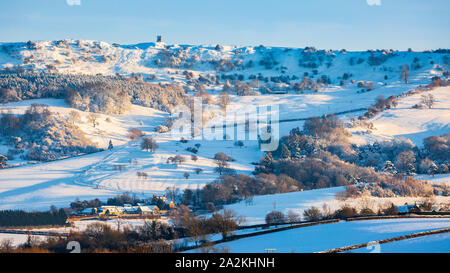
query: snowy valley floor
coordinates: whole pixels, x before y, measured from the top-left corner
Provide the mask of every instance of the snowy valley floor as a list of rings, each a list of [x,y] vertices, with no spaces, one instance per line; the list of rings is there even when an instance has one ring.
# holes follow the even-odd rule
[[[429,219],[400,219],[370,220],[334,223],[308,227],[304,227],[241,239],[226,243],[222,243],[215,246],[218,249],[228,250],[232,253],[264,253],[268,249],[273,249],[278,253],[306,253],[324,251],[336,248],[358,244],[420,232],[450,227],[450,218]],[[426,242],[427,246],[432,246],[437,243],[435,239],[444,239],[443,244],[435,251],[446,252],[450,252],[450,246],[445,244],[448,240],[448,233],[440,235],[433,235],[430,240],[427,236],[410,240],[417,241]],[[395,246],[399,251],[403,244],[408,244],[409,240],[404,242],[402,241],[394,242],[385,249],[383,243],[380,247],[380,253],[386,253],[390,251],[395,252]],[[202,252],[198,248],[187,252]]]

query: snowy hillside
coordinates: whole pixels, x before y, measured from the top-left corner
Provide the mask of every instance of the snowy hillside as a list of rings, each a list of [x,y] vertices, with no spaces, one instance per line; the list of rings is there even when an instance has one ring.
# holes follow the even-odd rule
[[[154,75],[162,81],[173,81],[184,82],[185,78],[181,72],[186,70],[194,72],[194,76],[212,74],[241,74],[246,78],[251,75],[257,76],[260,72],[263,77],[280,76],[296,76],[300,81],[305,72],[310,75],[328,75],[337,86],[336,79],[343,79],[343,74],[348,73],[345,78],[358,80],[369,80],[378,85],[382,85],[386,83],[399,82],[400,64],[411,64],[411,84],[419,83],[433,75],[439,74],[438,69],[448,62],[449,54],[428,52],[402,52],[385,50],[361,52],[356,52],[319,50],[311,48],[250,47],[222,46],[169,45],[162,43],[146,43],[134,45],[126,45],[110,44],[98,41],[78,40],[62,40],[21,43],[0,43],[0,63],[2,67],[20,66],[24,69],[29,69],[39,71],[51,70],[63,73],[70,73],[115,75],[117,73],[126,75],[139,74],[146,76]]]
[[[400,100],[396,108],[387,110],[369,120],[373,123],[374,127],[371,134],[360,136],[357,133],[354,137],[354,142],[359,143],[364,140],[369,141],[391,139],[394,137],[405,137],[410,139],[418,146],[422,146],[423,139],[430,136],[439,136],[450,132],[450,88],[446,87],[442,87],[432,91],[432,94],[436,100],[434,106],[430,109],[416,109],[412,107],[420,102],[421,98],[420,94],[414,95]],[[360,132],[362,128],[354,128],[353,132]]]
[[[172,139],[170,133],[162,134],[154,132],[154,128],[162,123],[167,114],[150,108],[133,105],[132,109],[125,114],[113,116],[101,114],[98,120],[98,124],[95,128],[86,121],[88,113],[80,111],[81,119],[77,123],[90,139],[106,149],[110,139],[115,147],[112,151],[106,151],[84,156],[46,163],[2,170],[3,175],[0,179],[0,191],[1,209],[12,208],[28,208],[47,209],[51,204],[64,206],[77,198],[110,197],[118,193],[131,192],[150,195],[154,193],[162,193],[167,187],[175,186],[181,189],[188,188],[194,189],[216,179],[218,174],[214,172],[215,164],[213,159],[215,152],[224,151],[236,160],[230,164],[237,172],[250,174],[254,167],[250,163],[258,160],[261,154],[255,141],[248,141],[244,147],[233,146],[233,141],[206,141],[182,143],[178,140]],[[63,100],[53,99],[37,99],[2,105],[0,109],[18,114],[23,114],[26,108],[33,103],[48,104],[50,110],[63,116],[67,116],[70,111],[78,110],[69,108]],[[138,141],[129,141],[128,130],[133,128],[138,128],[156,140],[159,146],[155,154],[142,150]],[[174,164],[167,164],[167,158],[178,154],[184,155],[187,160],[178,166]],[[191,153],[185,149],[192,146],[196,143],[201,143],[196,161],[191,160]],[[28,163],[18,157],[9,164],[25,164]],[[137,172],[144,172],[149,176],[142,178],[137,176]],[[183,176],[186,172],[191,174],[188,180]],[[127,167],[119,171],[116,167],[122,165]],[[201,172],[197,175],[195,170],[200,168]]]
[[[161,84],[166,83],[179,84],[189,98],[202,87],[214,101],[220,101],[220,93],[232,84],[229,93],[232,107],[243,110],[251,106],[277,106],[279,117],[279,138],[288,134],[293,128],[302,127],[305,118],[345,112],[339,116],[347,122],[351,116],[358,117],[381,96],[397,96],[420,85],[427,85],[434,76],[444,77],[450,57],[446,52],[404,52],[385,50],[357,52],[318,50],[314,48],[298,48],[174,45],[151,43],[132,45],[120,45],[94,41],[65,40],[21,43],[0,43],[0,67],[7,73],[27,71],[56,73],[72,75],[84,75],[127,76],[126,81]],[[84,199],[105,198],[124,192],[131,192],[143,196],[164,192],[166,188],[174,186],[180,189],[196,189],[219,178],[213,156],[220,151],[235,159],[228,164],[239,174],[251,175],[256,163],[264,156],[256,140],[244,140],[242,147],[236,146],[233,140],[190,140],[184,144],[170,134],[154,132],[156,127],[165,123],[170,113],[135,104],[121,114],[99,113],[96,127],[89,123],[89,108],[84,111],[67,104],[61,96],[54,98],[38,88],[34,93],[24,89],[26,97],[37,98],[32,100],[15,97],[0,106],[0,112],[23,116],[28,106],[35,103],[48,105],[51,112],[69,121],[69,115],[75,111],[81,118],[73,123],[99,148],[106,149],[111,139],[114,149],[67,159],[33,165],[18,155],[10,159],[7,164],[24,166],[0,170],[0,209],[19,208],[47,209],[50,205],[65,206],[76,198]],[[370,134],[361,134],[362,128],[352,128],[352,142],[359,144],[400,136],[407,137],[420,146],[425,137],[450,133],[449,87],[442,87],[431,91],[437,100],[432,109],[413,109],[420,99],[420,95],[400,98],[398,108],[386,110],[369,120],[375,125]],[[299,207],[289,193],[278,201],[280,209],[304,207],[333,199],[337,188],[310,192],[296,192],[308,200]],[[139,140],[129,141],[128,130],[137,128],[157,142],[160,147],[153,153],[142,150]],[[216,117],[221,111],[219,106],[213,103],[204,106],[204,116]],[[247,214],[251,222],[261,222],[268,208],[264,207],[257,215]],[[0,139],[0,154],[6,155],[14,145]],[[186,160],[181,164],[169,164],[167,159],[181,154]],[[400,78],[403,64],[410,66],[407,83]],[[192,153],[185,150],[199,144],[196,161],[192,159]],[[22,82],[6,81],[8,85],[23,88]],[[237,82],[243,82],[245,92],[241,94]],[[213,117],[209,125],[215,125]]]
[[[305,118],[369,107],[379,95],[386,97],[400,94],[421,85],[429,83],[432,77],[442,75],[446,70],[450,57],[448,53],[432,52],[405,52],[385,50],[358,52],[348,52],[344,50],[318,50],[314,48],[298,48],[217,46],[167,45],[163,43],[146,43],[134,45],[121,45],[95,41],[72,40],[19,43],[0,43],[0,67],[16,71],[43,71],[75,74],[98,75],[136,75],[145,82],[156,83],[164,82],[180,84],[190,90],[194,89],[194,83],[200,83],[217,100],[216,96],[223,88],[226,80],[240,80],[250,84],[253,89],[262,93],[285,91],[287,95],[267,94],[263,96],[237,96],[231,92],[231,99],[238,108],[248,104],[262,106],[276,105],[280,107],[280,119],[295,118]],[[305,77],[318,82],[319,92],[302,89],[301,94],[295,86],[300,84]],[[402,65],[409,65],[408,85],[404,83],[400,78]],[[301,123],[283,123],[280,130],[282,136]],[[442,116],[446,115],[445,100],[442,109]],[[361,113],[356,112],[350,114],[356,116]],[[445,96],[445,91],[441,91],[441,95]],[[448,121],[444,118],[440,123]],[[402,131],[396,133],[402,135]]]

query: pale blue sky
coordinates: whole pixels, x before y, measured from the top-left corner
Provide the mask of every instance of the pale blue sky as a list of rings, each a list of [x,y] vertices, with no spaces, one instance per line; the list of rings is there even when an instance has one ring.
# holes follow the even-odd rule
[[[384,48],[403,49],[410,47],[417,50],[450,47],[450,0],[381,0],[381,5],[369,6],[365,0],[187,0],[81,0],[81,6],[69,6],[65,0],[0,0],[0,41],[54,40],[68,38],[98,40],[128,44],[154,41],[157,34],[161,34],[164,41],[170,44],[222,44],[288,46],[295,47],[314,46],[327,49],[338,49],[343,48],[357,50]]]

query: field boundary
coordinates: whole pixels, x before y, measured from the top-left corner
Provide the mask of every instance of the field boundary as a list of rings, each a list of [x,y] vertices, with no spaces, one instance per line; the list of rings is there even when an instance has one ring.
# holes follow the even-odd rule
[[[21,230],[4,229],[0,229],[0,234],[21,234],[25,235],[42,236],[64,237],[68,237],[69,233],[64,232],[58,233],[60,232],[53,232],[41,231]]]
[[[407,219],[426,218],[450,218],[450,215],[426,215],[413,214],[409,215],[402,215],[382,216],[370,216],[356,217],[348,218],[345,220],[349,222],[354,221],[375,220],[392,219]]]

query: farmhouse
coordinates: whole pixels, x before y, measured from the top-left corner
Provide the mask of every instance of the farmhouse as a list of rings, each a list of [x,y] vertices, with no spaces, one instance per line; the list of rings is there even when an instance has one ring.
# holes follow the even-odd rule
[[[136,205],[138,206],[133,206],[130,204],[124,204],[124,206],[103,206],[98,209],[97,210],[98,215],[101,216],[105,215],[106,216],[110,216],[133,215],[151,215],[156,216],[160,215],[160,211],[158,207],[156,206],[148,206],[141,204]]]
[[[99,216],[105,215],[119,216],[123,214],[123,207],[113,206],[102,206],[97,210]]]
[[[401,213],[408,213],[415,212],[419,212],[421,211],[419,207],[416,204],[412,205],[405,203],[405,204],[401,206],[397,206],[397,210]]]
[[[158,207],[156,206],[139,206],[138,211],[140,215],[152,215],[157,216],[155,215],[160,215],[160,211]]]

